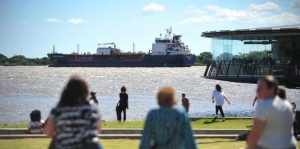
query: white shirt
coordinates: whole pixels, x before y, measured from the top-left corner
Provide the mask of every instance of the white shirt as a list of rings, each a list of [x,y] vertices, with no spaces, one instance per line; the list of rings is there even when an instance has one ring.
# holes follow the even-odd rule
[[[42,120],[40,121],[32,122],[32,121],[28,123],[29,132],[32,134],[42,134],[43,132],[43,127],[44,121]]]
[[[212,94],[212,96],[213,96],[215,100],[216,106],[222,106],[224,103],[224,96],[223,98],[224,94],[223,92],[220,92],[216,90],[214,90]]]
[[[255,119],[258,119],[263,121],[267,123],[266,124],[261,133],[261,135],[258,142],[258,146],[266,148],[278,149],[283,148],[289,148],[296,147],[296,141],[294,137],[292,132],[293,124],[293,116],[292,107],[290,103],[288,101],[277,98],[274,99],[270,98],[271,99],[264,100],[258,99],[256,110],[254,116]]]

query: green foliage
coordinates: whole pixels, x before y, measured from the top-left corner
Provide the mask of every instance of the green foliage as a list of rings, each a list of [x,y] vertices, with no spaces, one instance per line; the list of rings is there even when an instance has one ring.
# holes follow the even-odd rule
[[[234,55],[233,58],[238,59],[253,60],[262,60],[262,59],[270,57],[270,52],[266,50],[264,51],[251,51],[248,53],[239,53],[238,55]]]
[[[201,64],[208,64],[212,59],[212,53],[210,52],[203,52],[199,54],[196,58],[196,63]]]
[[[218,60],[231,60],[233,56],[231,53],[224,52],[226,53],[223,53],[217,57],[215,58]]]
[[[5,55],[1,54],[0,55],[0,65],[4,64],[7,60],[8,59]]]
[[[48,65],[50,63],[48,57],[38,58],[26,58],[25,56],[21,55],[16,55],[12,57],[8,58],[5,55],[1,54],[0,55],[0,65],[26,65],[24,66],[29,65]]]
[[[248,129],[247,125],[248,126],[251,125],[252,121],[252,119],[246,119],[232,118],[227,118],[225,122],[221,121],[223,120],[221,119],[214,120],[213,118],[202,118],[202,119],[191,121],[191,126],[192,124],[193,129]],[[128,121],[124,123],[120,123],[116,121],[102,121],[101,124],[101,128],[140,128],[140,129],[144,127],[144,121]],[[0,124],[0,128],[25,128],[27,127],[27,123],[25,122],[19,122],[21,123],[7,124]]]

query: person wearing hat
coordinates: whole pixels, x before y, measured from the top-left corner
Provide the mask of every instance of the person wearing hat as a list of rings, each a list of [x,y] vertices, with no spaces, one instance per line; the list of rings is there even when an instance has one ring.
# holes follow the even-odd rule
[[[90,91],[90,96],[91,96],[89,100],[90,105],[98,105],[98,101],[96,97],[96,93],[92,91],[91,93]]]
[[[217,84],[214,91],[213,90],[212,97],[212,103],[215,103],[216,107],[215,105],[216,109],[216,114],[215,118],[217,118],[217,117],[219,110],[223,119],[224,122],[225,118],[225,117],[222,106],[223,106],[224,102],[224,98],[228,103],[230,106],[230,103],[227,98],[222,91],[222,87],[218,84]]]

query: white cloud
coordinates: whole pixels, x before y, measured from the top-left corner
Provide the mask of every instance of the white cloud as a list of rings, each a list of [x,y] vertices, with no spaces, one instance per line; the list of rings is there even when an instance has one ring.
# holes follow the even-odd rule
[[[142,11],[147,12],[162,11],[166,10],[165,6],[163,5],[162,5],[155,3],[150,3],[142,7]]]
[[[279,7],[278,5],[272,2],[265,2],[267,3],[259,4],[251,4],[249,7],[250,10],[259,11],[270,11],[278,9]]]
[[[296,8],[300,8],[300,0],[293,0],[291,3],[292,7]]]
[[[254,23],[262,25],[268,25],[272,24],[273,26],[278,25],[295,24],[299,23],[300,18],[300,14],[296,14],[289,12],[277,11],[278,5],[276,4],[274,5],[272,4],[265,3],[260,5],[255,5],[251,4],[248,8],[239,10],[235,9],[224,8],[214,5],[207,5],[201,8],[189,7],[185,10],[186,18],[180,21],[181,24],[193,24],[216,23],[231,22],[240,23]],[[272,6],[272,10],[271,7],[266,7],[267,5]]]
[[[63,20],[55,18],[49,18],[45,20],[45,22],[54,23],[64,22],[63,21]]]
[[[67,20],[69,21],[68,22],[72,24],[80,24],[85,22],[86,21],[81,18],[71,18]]]
[[[189,18],[185,19],[181,21],[181,24],[199,24],[208,22],[212,22],[214,19],[210,16],[199,16],[201,17]]]

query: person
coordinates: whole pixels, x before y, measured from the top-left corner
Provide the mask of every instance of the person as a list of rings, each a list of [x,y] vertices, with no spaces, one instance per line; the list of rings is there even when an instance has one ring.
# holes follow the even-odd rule
[[[64,89],[62,93],[59,101],[56,107],[51,110],[51,114],[47,120],[45,127],[45,133],[50,137],[52,137],[52,142],[50,146],[56,149],[65,149],[69,148],[76,149],[102,149],[98,142],[99,140],[97,136],[100,124],[100,117],[97,108],[89,104],[88,95],[88,85],[84,80],[77,76],[73,76],[68,82]]]
[[[96,97],[96,93],[94,92],[90,92],[90,96],[91,96],[89,100],[89,102],[91,105],[95,105],[98,106],[98,101]]]
[[[224,98],[228,103],[230,106],[230,102],[229,101],[222,91],[222,89],[220,85],[218,83],[215,87],[215,89],[212,94],[212,103],[215,103],[216,113],[215,119],[216,117],[217,119],[218,112],[219,110],[223,119],[223,121],[225,121],[225,117],[222,106],[223,106],[224,102]]]
[[[122,118],[121,115],[123,111],[123,120],[125,123],[126,119],[126,109],[129,109],[128,104],[128,94],[126,92],[126,88],[127,87],[123,86],[121,88],[121,93],[119,95],[119,101],[118,101],[116,110],[117,114],[117,119],[120,123]]]
[[[182,100],[182,105],[185,109],[188,114],[189,111],[190,103],[188,98],[186,98],[184,92],[182,95],[182,99],[181,102]]]
[[[292,107],[290,103],[286,100],[283,100],[278,97],[278,81],[272,76],[265,76],[258,81],[257,89],[258,101],[254,115],[253,126],[248,137],[247,143],[248,149],[270,149],[268,148],[277,149],[283,149],[281,148],[290,149],[296,149],[296,141],[292,133],[293,116]]]
[[[253,101],[252,106],[254,107],[256,102],[258,98],[256,95]]]
[[[297,139],[297,135],[299,130],[298,129],[297,125],[298,126],[297,124],[300,122],[297,122],[296,115],[296,103],[295,102],[291,102],[293,114],[294,114],[293,128],[293,132],[296,139]]]
[[[190,122],[186,112],[182,107],[175,107],[176,101],[176,97],[174,88],[168,87],[164,87],[159,90],[157,96],[157,100],[159,107],[151,110],[149,112],[146,119],[139,148],[142,149],[151,149],[155,148],[164,149],[196,149],[197,147],[192,131]]]
[[[41,112],[38,110],[33,110],[30,114],[30,122],[28,124],[28,133],[33,134],[42,134],[43,132],[44,122],[45,121],[41,120]]]
[[[280,99],[285,100],[286,100],[287,96],[286,95],[287,90],[285,86],[280,85],[279,84],[278,89],[277,93],[278,92],[277,94]]]

